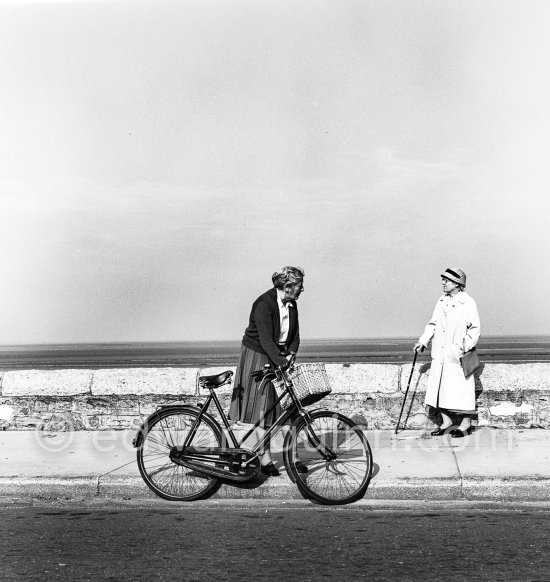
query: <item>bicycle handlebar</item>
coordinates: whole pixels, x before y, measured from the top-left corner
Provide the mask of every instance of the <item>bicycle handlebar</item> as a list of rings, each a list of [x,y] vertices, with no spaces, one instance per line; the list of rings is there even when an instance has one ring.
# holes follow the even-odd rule
[[[291,357],[290,360],[288,360],[287,364],[284,365],[284,367],[281,367],[285,370],[287,370],[292,367],[293,367],[294,364],[296,359],[296,355],[295,353],[291,353]]]
[[[258,381],[262,378],[271,373],[278,372],[282,374],[286,372],[293,367],[296,359],[296,354],[291,352],[291,357],[286,364],[274,367],[270,364],[264,365],[263,369],[251,372],[251,376]]]

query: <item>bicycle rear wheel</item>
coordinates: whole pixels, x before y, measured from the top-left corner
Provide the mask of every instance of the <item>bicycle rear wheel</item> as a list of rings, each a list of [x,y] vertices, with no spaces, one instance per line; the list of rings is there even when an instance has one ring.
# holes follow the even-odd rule
[[[137,459],[139,470],[148,487],[162,498],[174,501],[192,501],[213,494],[221,485],[219,479],[179,465],[170,459],[170,451],[175,447],[182,446],[198,416],[199,412],[184,406],[159,411],[149,418],[143,430],[143,437],[137,451]],[[222,431],[216,421],[209,416],[203,415],[192,441],[193,446],[220,447],[222,442]]]
[[[362,497],[367,489],[372,473],[372,455],[369,443],[362,431],[352,420],[339,413],[327,411],[317,411],[310,414],[310,423],[302,417],[291,427],[284,442],[284,461],[291,478],[296,484],[304,496],[322,504],[333,505],[350,503]]]

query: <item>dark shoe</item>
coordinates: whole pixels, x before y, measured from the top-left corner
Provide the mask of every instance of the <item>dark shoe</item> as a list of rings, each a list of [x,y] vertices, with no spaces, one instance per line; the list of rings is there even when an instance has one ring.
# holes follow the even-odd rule
[[[447,434],[452,427],[452,424],[451,426],[444,428],[439,427],[438,429],[431,432],[431,436],[441,436]]]
[[[465,436],[470,435],[472,431],[472,427],[467,428],[469,429],[464,429],[464,430],[459,428],[452,430],[450,433],[451,438],[461,438]]]
[[[280,476],[280,473],[272,462],[268,463],[268,464],[261,467],[261,473],[265,475],[273,477],[278,476]]]
[[[300,462],[299,460],[295,462],[295,467],[297,472],[303,474],[308,472],[308,467],[304,465],[301,461]]]

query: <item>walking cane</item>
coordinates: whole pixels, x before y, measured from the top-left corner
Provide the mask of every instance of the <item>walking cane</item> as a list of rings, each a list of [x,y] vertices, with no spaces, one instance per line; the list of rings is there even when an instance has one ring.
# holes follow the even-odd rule
[[[410,374],[408,381],[407,386],[402,405],[399,417],[394,434],[398,433],[399,426],[407,398],[413,373],[418,353],[419,352],[415,350],[412,366]]]

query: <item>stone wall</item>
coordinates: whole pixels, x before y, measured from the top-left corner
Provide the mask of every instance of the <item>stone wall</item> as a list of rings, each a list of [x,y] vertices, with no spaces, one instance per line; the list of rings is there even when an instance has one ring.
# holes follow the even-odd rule
[[[136,428],[157,406],[179,402],[196,403],[204,400],[205,395],[199,391],[198,377],[234,368],[131,368],[88,370],[29,370],[0,372],[0,430],[96,430]],[[550,427],[550,363],[524,363],[520,364],[485,364],[476,377],[478,400],[477,425],[503,428]],[[325,364],[333,392],[316,406],[339,411],[360,421],[370,429],[394,429],[399,415],[411,369],[410,364]],[[428,363],[416,365],[403,415],[406,427],[415,429],[432,426],[423,405],[429,367]],[[227,411],[232,389],[228,385],[217,392]]]

